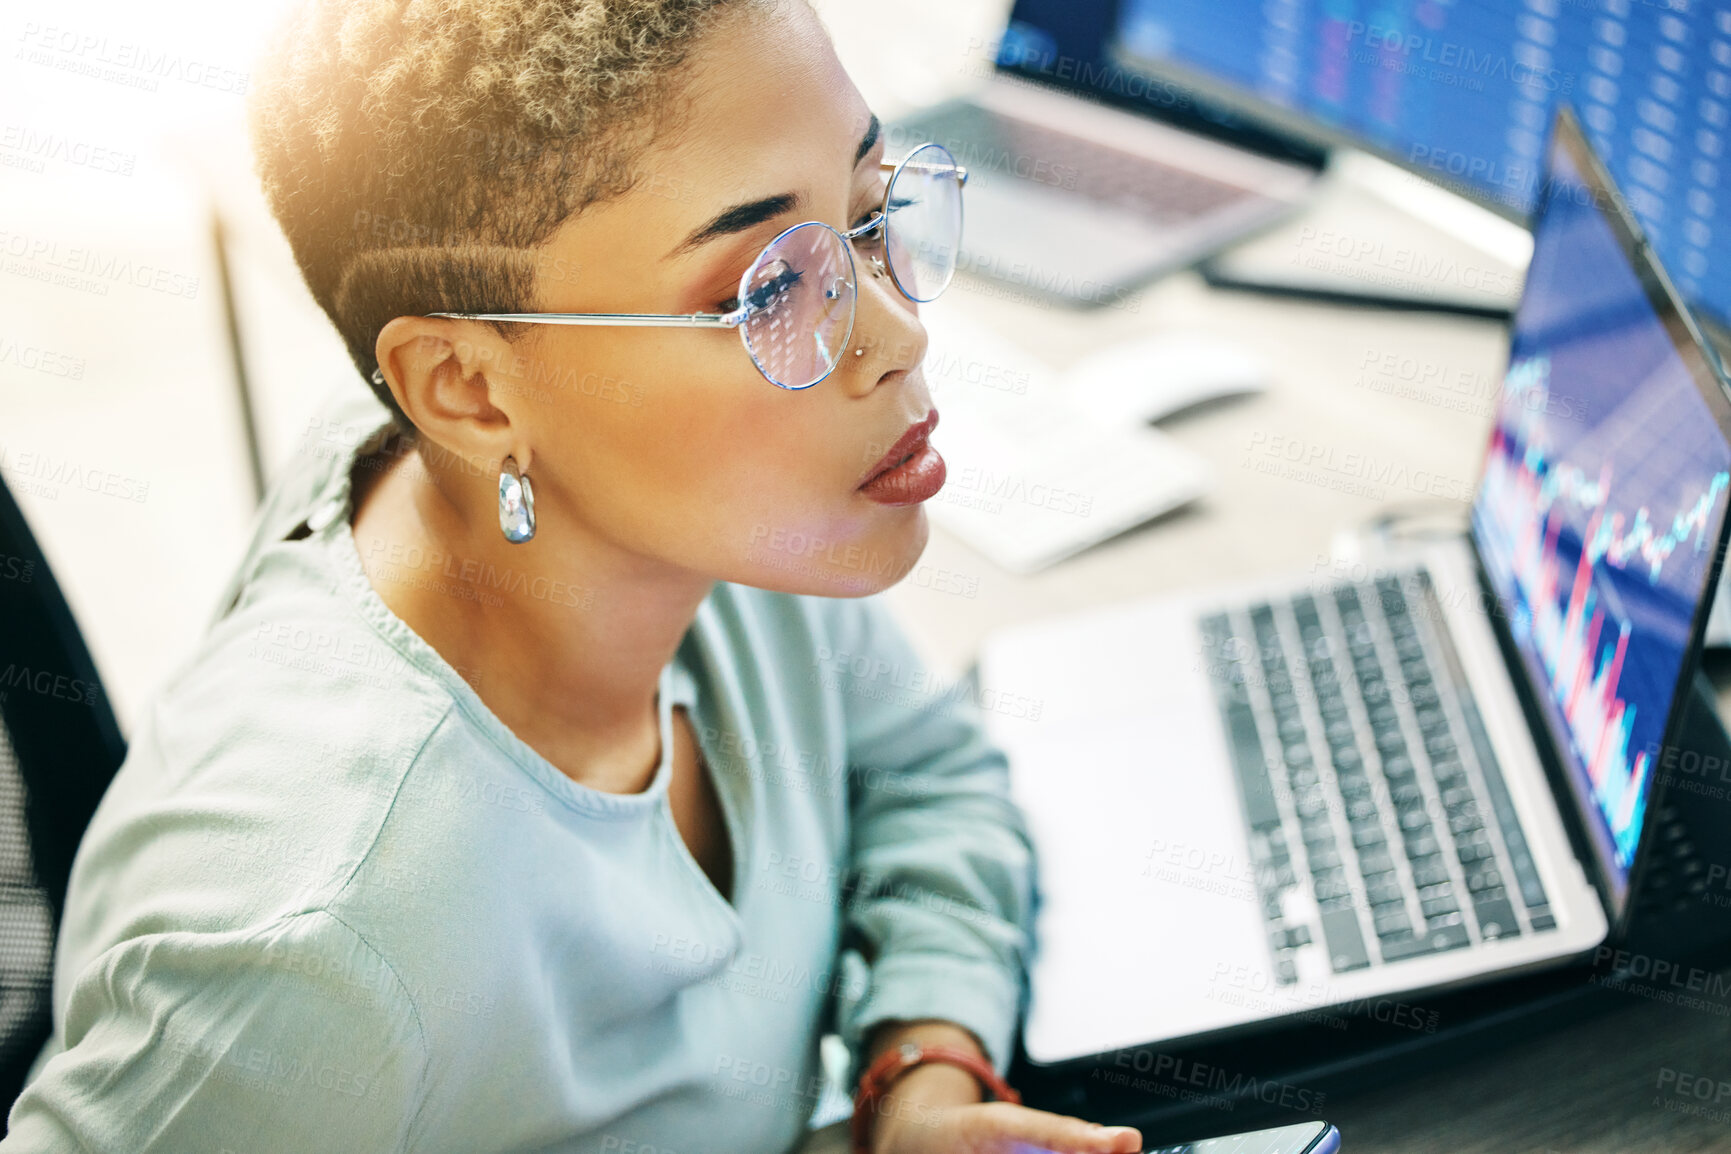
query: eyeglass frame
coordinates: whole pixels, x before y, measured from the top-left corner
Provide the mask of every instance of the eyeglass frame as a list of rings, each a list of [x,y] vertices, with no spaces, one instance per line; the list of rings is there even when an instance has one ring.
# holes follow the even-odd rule
[[[424,315],[431,317],[564,325],[737,328],[754,313],[751,305],[743,303],[737,308],[726,313],[660,314],[626,313],[494,313],[437,312]],[[915,155],[937,142],[927,141],[910,150],[900,161],[880,160],[879,167],[894,170],[886,184],[883,204],[864,225],[841,231],[821,221],[805,221],[788,227],[767,242],[742,275],[741,288],[744,292],[744,279],[757,265],[763,254],[795,230],[815,224],[833,232],[843,240],[851,271],[854,267],[852,242],[877,230],[887,231],[890,192],[897,176]],[[784,385],[770,377],[748,345],[746,350],[766,380],[780,388],[798,392],[824,381],[840,365],[840,356],[825,373],[808,384],[799,386]],[[884,261],[894,284],[907,299],[923,304],[902,285],[892,262]],[[959,189],[967,184],[968,170],[959,164],[954,164]],[[383,368],[374,368],[373,382],[384,385]],[[844,343],[851,338],[852,319]]]

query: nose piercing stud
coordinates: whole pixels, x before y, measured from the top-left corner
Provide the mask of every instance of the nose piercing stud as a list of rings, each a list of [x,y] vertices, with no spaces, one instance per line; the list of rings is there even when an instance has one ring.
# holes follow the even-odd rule
[[[863,346],[856,349],[855,354],[856,358],[857,357],[863,356],[865,351]]]

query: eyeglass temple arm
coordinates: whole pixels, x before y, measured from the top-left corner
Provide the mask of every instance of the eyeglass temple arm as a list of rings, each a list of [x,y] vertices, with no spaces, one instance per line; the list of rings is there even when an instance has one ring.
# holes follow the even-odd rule
[[[698,327],[733,327],[745,319],[748,310],[742,308],[727,314],[552,314],[434,312],[425,315],[452,319],[513,321],[562,325],[619,325],[653,327],[693,326]],[[382,368],[372,372],[374,383],[385,384]]]
[[[955,169],[958,179],[958,183],[965,186],[968,179],[968,168],[957,165]],[[880,168],[891,170],[897,169],[904,161],[893,161],[885,159],[880,161]]]
[[[725,314],[585,314],[563,313],[490,313],[436,312],[425,315],[452,319],[509,321],[529,323],[568,325],[663,327],[708,327],[731,328],[742,322],[750,311],[743,307]]]

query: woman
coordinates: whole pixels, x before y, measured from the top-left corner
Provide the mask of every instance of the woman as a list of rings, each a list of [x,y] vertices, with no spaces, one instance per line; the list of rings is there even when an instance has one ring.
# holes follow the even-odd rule
[[[883,137],[802,0],[312,0],[279,36],[252,111],[260,174],[304,275],[378,395],[338,401],[315,421],[309,449],[277,484],[211,634],[156,700],[79,850],[57,958],[54,1028],[0,1151],[750,1151],[792,1149],[815,1105],[820,1033],[838,1028],[860,1071],[886,1050],[947,1046],[992,1068],[928,1060],[884,1084],[864,1139],[884,1154],[1033,1147],[1130,1154],[1140,1136],[985,1098],[983,1084],[1007,1065],[1027,939],[1030,845],[970,702],[937,692],[872,594],[905,576],[927,541],[921,502],[942,482],[915,299],[947,276],[941,219],[838,236],[886,209]],[[905,186],[941,198],[960,179],[934,151]],[[548,314],[658,314],[659,325],[542,323]],[[692,325],[665,319],[700,312],[732,321]],[[435,314],[534,314],[514,321]]]

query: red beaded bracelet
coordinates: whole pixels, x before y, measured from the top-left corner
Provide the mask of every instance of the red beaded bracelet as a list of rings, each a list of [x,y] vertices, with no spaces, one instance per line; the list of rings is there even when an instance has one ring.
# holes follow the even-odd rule
[[[973,1074],[993,1100],[1020,1103],[1020,1094],[1000,1077],[990,1063],[973,1053],[950,1046],[905,1043],[883,1052],[861,1076],[855,1098],[855,1104],[850,1126],[853,1154],[870,1154],[871,1123],[877,1112],[879,1103],[895,1079],[916,1066],[930,1062],[942,1062],[958,1066]]]

